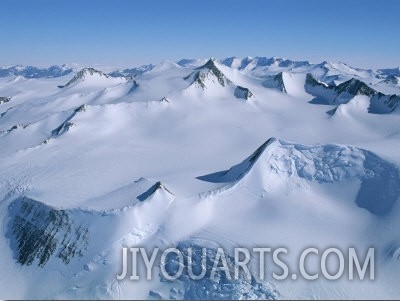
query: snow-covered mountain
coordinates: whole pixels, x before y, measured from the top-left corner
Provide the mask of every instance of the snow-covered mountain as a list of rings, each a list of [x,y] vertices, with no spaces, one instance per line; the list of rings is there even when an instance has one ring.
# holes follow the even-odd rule
[[[233,90],[233,95],[240,99],[247,100],[253,97],[253,93],[247,88],[240,86],[235,85],[230,79],[226,77],[224,73],[219,69],[216,62],[212,58],[203,65],[199,67],[194,71],[183,79],[190,81],[190,85],[187,89],[187,91],[201,89],[199,90],[207,92],[210,90],[213,92],[220,90]]]
[[[177,299],[394,298],[399,296],[400,264],[399,260],[400,172],[400,105],[399,69],[364,70],[341,63],[314,63],[277,58],[251,57],[230,59],[186,59],[104,72],[98,69],[61,67],[39,68],[16,66],[0,70],[0,264],[0,297],[6,299],[42,298],[49,299],[109,298],[122,299]],[[258,258],[252,258],[249,281],[241,273],[239,279],[228,279],[219,270],[217,280],[204,279],[200,281],[189,279],[186,261],[183,274],[176,280],[164,279],[157,264],[151,280],[116,279],[121,270],[122,247],[145,247],[149,253],[155,248],[175,247],[186,255],[189,247],[194,248],[198,265],[202,247],[206,248],[207,258],[204,265],[209,276],[213,258],[220,247],[227,251],[227,261],[231,266],[233,258],[232,247],[286,247],[289,252],[284,258],[291,272],[298,272],[298,255],[310,245],[322,251],[334,247],[344,250],[354,246],[362,255],[370,247],[375,247],[376,280],[349,280],[344,276],[334,281],[321,278],[311,281],[289,277],[281,282],[272,277],[273,267],[267,265],[265,280],[257,275]],[[180,268],[170,257],[165,267],[172,272]],[[320,266],[310,258],[306,268],[315,273]],[[146,272],[144,263],[139,260],[137,266],[142,276]]]
[[[124,76],[118,77],[112,77],[104,73],[93,68],[85,68],[81,70],[70,80],[64,85],[58,87],[61,88],[66,88],[81,85],[89,86],[94,85],[102,87],[109,85],[109,84],[116,85],[116,84],[125,82],[128,80]]]

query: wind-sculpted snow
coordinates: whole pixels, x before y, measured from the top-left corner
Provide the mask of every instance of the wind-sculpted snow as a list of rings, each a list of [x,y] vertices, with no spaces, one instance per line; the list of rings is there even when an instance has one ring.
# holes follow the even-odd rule
[[[322,184],[347,181],[355,178],[360,180],[361,185],[355,201],[358,206],[366,209],[373,214],[382,215],[389,213],[400,195],[400,176],[398,168],[394,165],[380,158],[371,152],[353,147],[330,144],[326,145],[306,145],[294,144],[274,138],[270,138],[249,157],[239,164],[232,167],[228,170],[198,177],[202,180],[216,183],[227,182],[233,182],[243,186],[252,185],[250,189],[272,190],[278,187],[290,185],[300,180],[315,182]],[[258,187],[254,183],[260,183]]]
[[[266,78],[262,83],[263,87],[269,88],[276,89],[286,94],[300,98],[307,97],[307,95],[304,90],[304,86],[305,78],[304,74],[298,73],[284,72],[280,72],[280,73],[266,77]]]

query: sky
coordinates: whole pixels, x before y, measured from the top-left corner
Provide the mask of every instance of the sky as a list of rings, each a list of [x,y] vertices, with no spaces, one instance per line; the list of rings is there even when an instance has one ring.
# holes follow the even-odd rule
[[[132,67],[150,63],[157,63],[165,59],[175,61],[184,58],[223,58],[233,56],[241,57],[252,56],[280,57],[296,60],[308,60],[315,63],[323,61],[343,62],[356,67],[371,68],[400,67],[400,40],[398,31],[400,27],[400,1],[394,0],[377,1],[365,0],[301,0],[229,0],[111,0],[0,0],[1,23],[0,30],[0,66],[17,64],[41,66],[76,63],[86,65],[100,65],[122,67]]]

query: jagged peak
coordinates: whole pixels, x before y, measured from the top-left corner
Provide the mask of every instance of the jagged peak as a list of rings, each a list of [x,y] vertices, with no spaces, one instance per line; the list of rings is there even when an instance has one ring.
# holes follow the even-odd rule
[[[212,69],[216,68],[218,69],[215,63],[216,62],[214,58],[210,58],[205,64],[195,69],[202,69],[207,68],[205,69],[214,70]]]
[[[81,112],[83,112],[87,110],[88,105],[87,104],[83,104],[76,109],[75,110],[76,113]]]
[[[314,77],[311,73],[307,73],[306,78],[306,79],[305,83],[312,86],[322,86],[326,88],[327,88],[330,86],[326,83],[321,81]]]
[[[377,93],[377,92],[362,81],[354,78],[351,78],[351,79],[342,83],[335,87],[335,91],[339,94],[340,94],[346,91],[347,92],[353,95],[364,95],[371,96]]]
[[[325,60],[325,61],[320,62],[322,63],[315,64],[313,68],[315,69],[320,68],[321,68],[327,72],[331,67],[332,69],[332,64],[329,62]]]
[[[76,74],[67,84],[63,86],[59,86],[59,88],[63,88],[71,86],[76,83],[82,81],[83,81],[89,76],[98,75],[102,77],[109,78],[110,76],[100,71],[90,67],[86,68],[81,69],[79,72],[76,73]]]
[[[164,192],[171,196],[175,196],[162,182],[158,181],[148,189],[148,190],[141,194],[137,196],[137,199],[141,201],[144,201],[150,198],[157,192]]]
[[[76,77],[81,78],[88,75],[92,75],[97,74],[101,76],[110,77],[104,73],[103,72],[98,70],[91,67],[87,67],[80,70],[76,75]]]
[[[91,84],[97,84],[100,79],[103,83],[108,80],[111,84],[115,83],[115,84],[123,82],[127,83],[128,82],[133,82],[134,85],[137,85],[136,81],[133,78],[133,76],[125,75],[115,76],[115,74],[111,75],[103,72],[91,67],[87,67],[89,68],[84,68],[79,71],[75,75],[67,84],[62,86],[57,87],[62,88],[70,87],[82,82],[87,81]]]
[[[224,171],[206,175],[197,177],[198,179],[209,182],[229,182],[234,183],[239,181],[251,170],[253,166],[262,155],[268,147],[275,145],[273,144],[278,144],[281,142],[277,138],[271,137],[266,141],[259,147],[248,157],[240,163],[231,167],[229,170]]]
[[[192,79],[192,84],[195,84],[200,87],[204,90],[207,86],[205,82],[207,77],[208,79],[210,74],[211,75],[216,77],[220,85],[224,87],[232,83],[217,66],[216,63],[215,59],[211,58],[205,63],[205,64],[195,69],[195,71],[188,75],[188,76],[184,78],[185,80]]]

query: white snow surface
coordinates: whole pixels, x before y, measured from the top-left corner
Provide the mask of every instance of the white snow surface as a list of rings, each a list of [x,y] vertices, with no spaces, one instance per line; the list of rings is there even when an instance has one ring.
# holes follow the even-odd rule
[[[310,73],[323,83],[340,83],[355,77],[378,91],[389,94],[399,93],[400,87],[377,78],[384,71],[362,70],[339,63],[314,64],[248,57],[244,59],[231,58],[215,62],[216,67],[230,82],[223,87],[216,77],[200,68],[207,60],[164,61],[134,79],[88,72],[64,88],[75,74],[51,78],[27,78],[19,76],[0,77],[0,96],[11,97],[10,101],[0,105],[0,299],[44,298],[48,299],[111,298],[134,299],[151,298],[150,291],[157,292],[163,297],[174,285],[161,283],[157,273],[152,281],[116,280],[121,268],[121,248],[138,246],[147,248],[173,246],[182,241],[196,239],[212,242],[228,250],[234,246],[288,248],[287,262],[291,270],[297,271],[299,254],[309,246],[324,250],[332,246],[345,250],[354,246],[363,253],[368,247],[374,247],[376,254],[376,279],[359,281],[319,279],[311,282],[303,279],[278,281],[268,276],[267,281],[285,299],[308,298],[350,299],[398,298],[400,293],[399,231],[400,227],[400,156],[399,107],[384,114],[370,114],[370,96],[356,95],[348,102],[337,106],[309,103],[315,97],[304,90],[306,74]],[[20,263],[15,228],[21,229],[20,220],[26,220],[24,227],[53,227],[55,221],[45,222],[53,213],[71,226],[51,229],[57,241],[54,252],[40,266],[40,257],[35,257],[29,265]],[[82,251],[82,256],[72,256],[67,264],[58,255],[63,249],[63,237]],[[286,93],[263,85],[265,78],[282,72]],[[243,102],[234,96],[236,85],[249,89],[255,97]],[[192,77],[198,71],[205,72],[205,90],[193,84]],[[311,262],[309,270],[316,271],[316,262]]]

